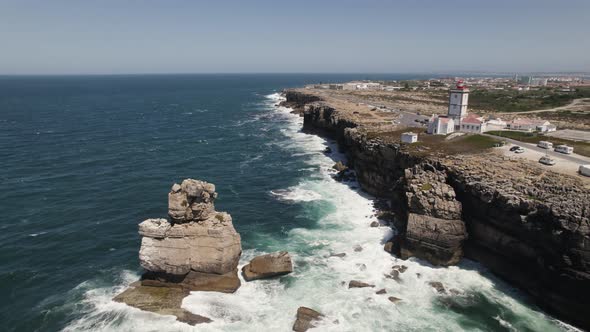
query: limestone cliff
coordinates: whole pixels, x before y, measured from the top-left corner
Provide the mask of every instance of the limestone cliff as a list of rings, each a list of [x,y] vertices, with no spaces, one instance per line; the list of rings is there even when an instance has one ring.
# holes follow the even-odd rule
[[[404,258],[416,256],[441,265],[456,264],[463,255],[481,262],[493,272],[527,291],[542,307],[564,319],[585,328],[590,328],[590,316],[586,315],[590,302],[590,190],[580,184],[577,179],[541,170],[535,165],[509,163],[496,154],[442,156],[431,153],[416,154],[405,151],[399,143],[369,137],[366,128],[353,114],[338,109],[327,103],[310,97],[311,102],[301,105],[301,92],[291,101],[293,95],[286,92],[287,102],[304,109],[304,129],[319,130],[338,140],[341,149],[347,152],[350,167],[355,170],[359,183],[364,190],[378,197],[390,200],[395,219],[394,223],[400,234],[395,240],[396,251]]]

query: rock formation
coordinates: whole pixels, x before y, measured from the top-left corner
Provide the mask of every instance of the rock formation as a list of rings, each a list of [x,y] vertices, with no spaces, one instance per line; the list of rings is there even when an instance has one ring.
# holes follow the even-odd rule
[[[291,259],[288,252],[284,251],[258,256],[251,260],[249,264],[245,265],[242,269],[243,276],[246,281],[273,277],[287,274],[292,272],[293,270]]]
[[[312,309],[305,307],[299,307],[297,311],[296,320],[293,326],[293,331],[300,332],[304,332],[311,328],[315,327],[314,322],[321,320],[323,316],[322,314]]]
[[[224,212],[216,212],[213,203],[217,196],[214,185],[206,182],[186,178],[181,184],[174,184],[168,196],[168,219],[148,219],[139,224],[139,233],[142,237],[139,255],[140,264],[146,271],[139,281],[113,299],[141,309],[158,313],[175,315],[179,320],[191,324],[210,322],[208,318],[193,314],[180,308],[183,298],[191,291],[215,291],[231,293],[236,291],[241,284],[237,274],[237,267],[241,252],[241,241],[240,236],[233,227],[231,216]]]
[[[457,264],[463,256],[462,245],[467,236],[465,225],[461,219],[462,208],[461,203],[457,201],[454,189],[446,183],[446,174],[426,165],[418,165],[405,171],[407,208],[408,216],[405,237],[401,244],[400,253],[403,260],[414,256],[426,259],[436,265],[450,265]]]
[[[241,243],[239,234],[235,231],[230,214],[215,211],[213,203],[217,195],[213,184],[186,178],[181,185],[174,184],[168,196],[169,206],[168,213],[170,220],[162,219],[147,219],[139,225],[139,234],[143,237],[139,256],[141,266],[148,271],[143,276],[142,284],[152,286],[175,284],[192,291],[199,290],[233,292],[241,285],[237,274],[237,267],[241,252]]]

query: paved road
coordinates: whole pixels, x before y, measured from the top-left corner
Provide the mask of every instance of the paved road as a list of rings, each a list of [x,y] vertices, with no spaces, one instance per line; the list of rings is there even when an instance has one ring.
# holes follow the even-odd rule
[[[586,105],[589,101],[590,103],[590,98],[578,98],[580,99],[575,99],[569,104],[564,106],[547,109],[529,111],[515,112],[506,112],[496,113],[499,114],[522,114],[537,113],[550,112],[562,110],[566,110],[570,108],[575,107],[581,104]]]
[[[546,149],[535,146],[537,144],[527,143],[508,138],[504,137],[501,137],[489,134],[483,134],[483,135],[491,137],[498,139],[504,140],[514,145],[517,145],[527,149],[531,149],[543,153],[545,153],[551,156],[564,159],[580,164],[590,164],[590,158],[588,157],[582,156],[574,153],[569,155],[556,152],[551,149]]]

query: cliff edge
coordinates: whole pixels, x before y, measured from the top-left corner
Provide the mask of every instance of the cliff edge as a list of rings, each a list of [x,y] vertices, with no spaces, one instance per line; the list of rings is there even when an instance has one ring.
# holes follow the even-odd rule
[[[304,129],[325,134],[337,139],[341,149],[346,151],[350,168],[354,169],[360,186],[370,194],[389,200],[398,234],[393,240],[393,252],[404,258],[415,256],[437,265],[455,265],[463,256],[479,261],[491,271],[526,291],[546,310],[585,329],[590,329],[590,317],[586,314],[590,305],[590,188],[578,178],[552,172],[527,161],[514,161],[494,152],[487,138],[477,135],[468,135],[447,141],[444,137],[422,136],[424,143],[411,145],[400,143],[399,136],[408,129],[394,125],[397,115],[380,111],[357,102],[331,99],[301,89],[285,91],[286,105],[299,110],[304,118]]]

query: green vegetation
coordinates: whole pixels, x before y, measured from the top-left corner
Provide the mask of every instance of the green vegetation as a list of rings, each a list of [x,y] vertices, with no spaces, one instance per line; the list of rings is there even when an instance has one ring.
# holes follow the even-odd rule
[[[574,141],[560,138],[543,135],[544,134],[526,132],[508,131],[490,131],[486,134],[496,135],[494,136],[504,137],[528,143],[536,144],[540,141],[547,141],[551,142],[555,145],[565,144],[573,147],[575,153],[585,156],[590,157],[590,143]]]
[[[428,183],[424,183],[421,187],[422,192],[423,191],[427,191],[432,189],[433,188],[432,184]]]
[[[400,143],[402,132],[412,131],[419,134],[417,143],[401,145],[403,151],[406,151],[418,156],[435,155],[442,155],[444,156],[456,154],[465,154],[478,153],[492,147],[501,141],[489,136],[477,135],[470,134],[461,136],[448,140],[442,135],[427,135],[424,128],[404,128],[393,131],[366,132],[367,139],[379,139],[385,142],[396,143]]]
[[[564,106],[570,103],[575,99],[580,98],[586,98],[590,97],[590,88],[586,87],[577,87],[575,92],[563,93],[551,88],[544,88],[534,91],[490,90],[484,90],[476,89],[471,92],[469,98],[469,103],[471,107],[484,110],[498,112],[517,112],[546,109]]]
[[[476,149],[481,150],[494,147],[495,144],[499,142],[499,141],[491,137],[475,134],[477,135],[468,135],[459,141],[459,143],[467,146],[472,149]]]

